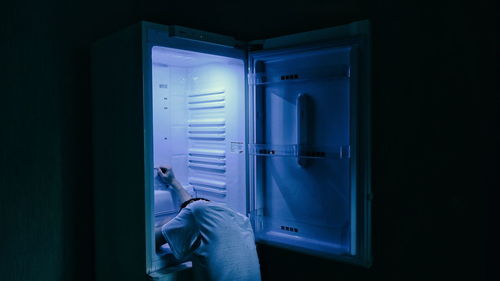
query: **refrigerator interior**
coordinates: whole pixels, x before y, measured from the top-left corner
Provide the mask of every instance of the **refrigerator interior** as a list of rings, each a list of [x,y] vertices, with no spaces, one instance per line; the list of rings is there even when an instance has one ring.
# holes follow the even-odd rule
[[[355,255],[355,189],[351,182],[350,139],[350,96],[351,46],[310,49],[299,49],[281,52],[264,52],[253,56],[253,68],[255,79],[253,90],[254,109],[253,144],[249,145],[249,152],[253,157],[255,174],[254,181],[256,188],[254,207],[255,230],[257,239],[263,242],[325,256],[348,254]]]
[[[245,155],[244,151],[245,135],[245,80],[244,61],[238,59],[158,46],[154,46],[151,51],[152,71],[153,160],[155,169],[154,206],[155,225],[158,226],[174,217],[179,210],[180,203],[173,193],[160,182],[156,174],[156,168],[163,165],[171,166],[177,179],[192,195],[227,204],[241,213],[246,213],[246,204]],[[156,259],[161,259],[168,251],[168,246],[164,245],[156,254]]]
[[[245,64],[243,60],[190,51],[157,46],[152,48],[152,87],[153,155],[154,167],[168,165],[173,167],[176,177],[192,195],[227,204],[241,213],[251,212],[257,241],[322,256],[356,255],[356,191],[351,159],[351,93],[356,65],[353,61],[353,46],[343,45],[293,49],[282,51],[265,51],[251,55],[250,96],[246,104]],[[154,206],[155,225],[164,223],[175,216],[180,202],[155,177]],[[166,244],[154,257],[163,266],[170,263]],[[251,136],[246,148],[246,106],[248,105]],[[247,147],[250,161],[249,193],[247,197],[247,171],[245,153]]]

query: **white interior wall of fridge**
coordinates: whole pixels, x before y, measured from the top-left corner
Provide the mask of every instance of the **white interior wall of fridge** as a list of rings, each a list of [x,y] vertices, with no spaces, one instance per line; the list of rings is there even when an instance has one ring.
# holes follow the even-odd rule
[[[244,149],[245,139],[245,79],[244,62],[238,59],[164,47],[156,46],[152,48],[152,81],[153,159],[155,168],[166,165],[172,167],[176,177],[192,196],[203,197],[213,201],[223,203],[242,213],[246,212],[246,165]],[[155,180],[154,195],[155,199],[154,214],[156,227],[174,217],[179,210],[180,202],[173,195],[158,179],[155,171]]]

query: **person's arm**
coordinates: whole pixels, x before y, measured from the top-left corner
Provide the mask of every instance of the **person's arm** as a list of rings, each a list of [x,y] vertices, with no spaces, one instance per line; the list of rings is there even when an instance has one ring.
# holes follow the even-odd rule
[[[160,167],[158,170],[158,174],[162,181],[166,184],[170,186],[177,195],[180,200],[180,204],[192,198],[189,194],[176,179],[172,168],[170,167]]]
[[[175,178],[174,179],[171,184],[171,186],[175,193],[176,193],[180,200],[180,204],[192,198],[189,194]]]
[[[164,236],[163,237],[162,228],[163,224],[162,224],[159,226],[155,227],[155,248],[158,249],[164,244],[167,243],[167,242]]]
[[[180,201],[180,204],[189,200],[191,197],[189,194],[176,179],[171,167],[162,167],[164,166],[158,168],[158,174],[160,178],[166,185],[171,187],[178,197]],[[167,242],[162,232],[162,226],[167,222],[165,221],[159,225],[161,226],[155,227],[155,245],[157,249],[162,245]]]

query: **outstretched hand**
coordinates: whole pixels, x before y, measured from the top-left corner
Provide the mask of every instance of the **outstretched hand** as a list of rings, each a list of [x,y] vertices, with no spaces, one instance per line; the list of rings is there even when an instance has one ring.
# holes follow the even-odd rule
[[[168,185],[172,185],[175,179],[175,176],[173,170],[170,166],[160,166],[158,170],[158,175],[163,182]]]
[[[172,167],[168,166],[160,166],[157,173],[161,181],[170,186],[175,193],[179,196],[181,202],[185,202],[191,198],[190,194],[184,189],[182,185],[175,177]]]

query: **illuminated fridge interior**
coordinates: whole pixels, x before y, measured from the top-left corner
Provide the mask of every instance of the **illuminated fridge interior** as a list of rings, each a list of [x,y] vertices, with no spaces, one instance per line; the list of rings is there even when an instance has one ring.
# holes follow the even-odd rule
[[[153,155],[154,167],[165,165],[173,167],[176,178],[192,195],[227,204],[241,213],[246,214],[245,152],[244,154],[245,132],[245,109],[244,62],[237,59],[170,48],[155,46],[152,50]],[[179,210],[180,203],[155,175],[154,206],[155,225],[158,225],[174,217]],[[157,253],[157,259],[168,252],[168,245],[164,245]]]
[[[352,135],[353,129],[352,110],[353,92],[357,90],[357,54],[355,44],[346,43],[334,45],[330,44],[251,53],[247,61],[239,59],[192,51],[156,46],[151,48],[152,86],[153,156],[154,166],[169,165],[173,167],[176,177],[193,196],[202,197],[226,204],[251,218],[257,241],[305,253],[331,258],[357,256],[357,205],[356,170],[352,159],[356,152]],[[154,213],[156,225],[174,217],[178,211],[179,201],[155,178]],[[155,255],[158,268],[168,264],[168,245],[164,245]]]

